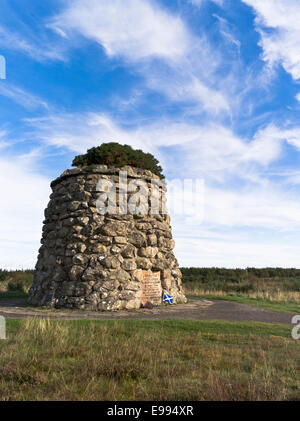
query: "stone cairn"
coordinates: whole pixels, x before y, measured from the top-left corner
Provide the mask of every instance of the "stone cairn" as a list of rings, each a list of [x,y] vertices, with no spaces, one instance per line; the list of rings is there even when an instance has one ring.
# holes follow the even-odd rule
[[[72,308],[92,310],[106,310],[137,309],[144,306],[147,301],[155,305],[161,304],[164,292],[171,295],[175,303],[186,302],[177,261],[173,253],[174,243],[172,236],[168,213],[149,214],[113,213],[100,214],[97,202],[101,193],[99,189],[99,180],[109,180],[115,183],[117,193],[121,187],[119,183],[120,169],[104,165],[97,165],[90,167],[67,170],[51,184],[52,192],[45,216],[41,246],[36,267],[34,282],[29,292],[29,302],[33,305],[60,308]],[[160,183],[159,192],[163,195],[166,189],[159,177],[147,170],[126,166],[120,170],[127,172],[127,182],[144,179],[149,187],[146,200],[150,202],[152,179]],[[117,208],[121,209],[121,204],[117,200]],[[128,192],[128,199],[133,195]]]

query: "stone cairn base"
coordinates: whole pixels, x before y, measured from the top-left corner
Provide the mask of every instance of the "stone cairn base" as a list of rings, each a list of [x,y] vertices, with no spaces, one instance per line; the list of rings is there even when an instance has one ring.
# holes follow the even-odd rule
[[[34,282],[29,292],[29,302],[33,305],[60,308],[72,308],[94,310],[138,309],[148,301],[154,304],[161,304],[163,293],[166,292],[174,298],[174,303],[186,302],[177,261],[173,253],[174,243],[172,236],[169,216],[163,212],[154,215],[146,214],[101,214],[97,205],[99,197],[99,180],[112,180],[119,191],[119,169],[100,165],[89,168],[67,170],[51,184],[53,192],[46,210],[43,232],[35,274]],[[127,172],[127,181],[144,179],[149,187],[151,180],[162,181],[149,171],[126,166],[121,169]],[[150,203],[151,187],[147,199]],[[159,192],[165,191],[164,185]],[[117,202],[118,210],[121,203]]]

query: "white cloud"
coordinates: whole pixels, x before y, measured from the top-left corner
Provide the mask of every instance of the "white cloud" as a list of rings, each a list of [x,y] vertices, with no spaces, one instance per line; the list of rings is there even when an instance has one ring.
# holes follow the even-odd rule
[[[273,135],[285,140],[287,143],[295,147],[296,149],[300,150],[300,127],[296,127],[292,129],[284,129],[280,130],[275,128],[273,128]],[[272,130],[271,132],[271,137],[272,135]]]
[[[75,0],[62,13],[55,17],[48,26],[58,31],[59,35],[72,38],[72,33],[79,33],[89,39],[96,41],[102,46],[109,57],[121,57],[129,64],[134,64],[134,71],[140,74],[145,80],[147,87],[164,95],[170,100],[178,102],[189,102],[198,106],[198,113],[204,112],[214,115],[222,112],[229,113],[230,109],[229,102],[226,94],[218,84],[214,74],[221,62],[220,53],[216,48],[212,48],[206,39],[194,36],[189,30],[181,18],[163,9],[155,1],[141,0],[130,0],[126,2],[119,0],[91,0],[88,5],[84,0]]]
[[[258,173],[260,168],[265,168],[280,158],[284,141],[300,149],[300,128],[296,128],[287,130],[281,129],[272,124],[256,132],[252,139],[248,139],[237,136],[232,130],[221,125],[215,124],[200,125],[189,123],[183,123],[167,119],[162,119],[151,124],[137,124],[133,128],[123,127],[108,114],[96,113],[83,113],[79,114],[51,114],[46,117],[40,118],[26,119],[25,122],[32,127],[33,136],[49,145],[66,148],[77,153],[83,153],[88,148],[99,144],[104,141],[116,141],[157,154],[166,168],[170,170],[174,163],[170,157],[166,158],[160,151],[161,146],[176,149],[173,160],[180,159],[181,173],[196,176],[203,176],[215,179],[224,180],[230,176],[245,178],[258,182],[258,178],[252,178]]]
[[[225,19],[221,17],[216,14],[212,15],[216,18],[219,24],[220,29],[220,33],[223,37],[227,43],[233,45],[238,51],[239,54],[240,52],[241,42],[234,37],[232,28],[230,26],[229,22]]]
[[[142,145],[143,141],[138,139],[136,136],[132,137],[130,133],[123,130],[111,119],[107,116],[103,114],[89,113],[75,114],[49,115],[49,117],[28,119],[24,121],[33,128],[36,136],[47,144],[58,147],[64,147],[77,153],[81,153],[85,152],[87,148],[100,144],[105,139],[117,140],[121,143],[129,143],[137,147]],[[150,143],[148,148],[151,148]],[[144,145],[146,149],[148,146]]]
[[[190,107],[194,104],[198,105],[198,112],[204,111],[210,114],[215,115],[222,112],[229,113],[230,109],[229,101],[225,93],[210,87],[191,74],[188,78],[184,73],[177,72],[164,78],[162,75],[156,76],[154,72],[151,75],[149,71],[148,82],[148,86],[165,94],[168,98],[174,102],[189,102]]]
[[[240,191],[231,189],[219,188],[206,188],[204,224],[217,227],[247,227],[252,228],[289,230],[300,229],[300,202],[296,199],[276,186],[269,184],[266,188],[258,186],[252,186],[249,188],[241,187]],[[222,212],[220,212],[220,203],[222,207]]]
[[[297,131],[282,132],[274,126],[270,126],[263,130],[258,132],[251,141],[236,136],[230,129],[217,125],[200,126],[193,124],[175,122],[165,119],[154,123],[137,126],[133,129],[123,128],[107,114],[88,113],[87,114],[59,115],[49,115],[48,117],[24,120],[33,128],[36,138],[56,147],[65,147],[72,151],[82,153],[89,147],[97,145],[103,141],[116,140],[160,155],[159,147],[177,147],[182,158],[180,166],[183,172],[198,174],[200,169],[202,174],[216,173],[223,174],[224,170],[232,172],[240,167],[244,172],[246,163],[253,163],[265,166],[278,158],[281,150],[281,140],[288,136],[290,142],[295,138]]]
[[[33,95],[33,94],[5,81],[5,83],[0,83],[0,95],[4,96],[12,100],[27,109],[32,110],[36,108],[42,107],[43,108],[48,109],[48,103],[43,100],[37,96]]]
[[[0,159],[0,194],[1,198],[0,217],[0,268],[33,268],[36,262],[37,252],[40,245],[41,231],[44,209],[48,201],[50,192],[50,181],[37,173],[29,170],[33,163],[18,157],[11,158],[7,156],[2,155]]]
[[[87,38],[97,41],[103,46],[108,56],[122,56],[134,61],[156,56],[167,59],[177,59],[183,56],[189,43],[189,35],[182,20],[177,16],[167,13],[153,1],[141,0],[109,0],[91,0],[87,3],[83,0],[75,0],[59,15],[55,17],[49,26],[67,36],[71,30],[78,32]]]
[[[224,4],[224,0],[210,0],[212,1],[220,6],[222,6]]]
[[[300,138],[298,129],[283,131],[272,125],[257,132],[251,140],[240,138],[229,129],[221,126],[211,126],[203,127],[195,125],[162,121],[149,125],[144,125],[133,129],[123,128],[107,115],[100,114],[50,116],[48,119],[34,119],[26,121],[32,126],[36,136],[48,144],[66,148],[77,153],[85,152],[87,148],[97,145],[104,141],[119,141],[155,154],[160,160],[166,171],[173,177],[190,177],[203,178],[207,184],[206,213],[209,217],[205,223],[223,226],[269,226],[275,228],[288,228],[300,225],[300,205],[270,183],[265,172],[270,164],[280,157],[284,139],[295,146]],[[230,187],[233,179],[235,183],[239,180],[241,185]],[[213,187],[216,181],[221,184],[219,188]],[[242,180],[247,180],[246,188],[241,184]],[[220,202],[223,206],[220,213]],[[160,150],[164,145],[164,153]],[[262,176],[258,175],[261,170]]]
[[[239,192],[229,185],[227,187],[219,188],[206,186],[204,198],[204,218],[202,219],[184,217],[171,214],[171,221],[176,242],[175,252],[180,264],[186,266],[245,267],[249,266],[262,267],[270,266],[281,267],[299,267],[299,247],[300,220],[299,216],[300,206],[297,197],[291,197],[278,186],[270,185],[266,188],[252,186],[248,191],[242,185]]]
[[[123,127],[107,115],[92,113],[76,115],[52,115],[47,118],[27,120],[35,137],[49,144],[79,153],[85,152],[88,147],[98,145],[103,141],[116,141],[129,144],[155,154],[173,178],[203,178],[205,182],[204,211],[204,220],[171,214],[177,245],[177,251],[181,264],[230,266],[267,265],[294,265],[297,248],[289,255],[291,248],[281,245],[286,231],[295,232],[300,229],[300,205],[298,200],[286,191],[285,187],[272,183],[265,172],[265,183],[258,182],[260,169],[267,171],[269,165],[278,159],[284,139],[292,144],[298,137],[298,129],[283,130],[271,125],[257,132],[252,139],[244,139],[234,134],[230,129],[219,126],[211,126],[203,127],[191,124],[175,123],[167,120],[130,129]],[[15,184],[1,185],[1,194],[9,198],[10,205],[3,208],[3,230],[5,239],[12,238],[10,231],[20,230],[20,238],[28,240],[27,247],[29,261],[29,250],[35,250],[36,242],[40,236],[41,214],[47,202],[49,181],[28,172],[29,164],[24,168],[26,159],[22,159],[23,167],[16,163],[0,162],[4,180],[4,175]],[[275,230],[282,233],[277,241],[264,244],[247,241],[240,236],[234,238],[220,238],[218,232],[224,229],[230,230],[235,229]],[[195,232],[198,237],[204,229],[214,232],[217,238],[195,240]],[[17,183],[20,183],[22,209],[18,209],[19,199],[11,193],[18,190]],[[194,247],[192,252],[186,253],[186,247]],[[40,195],[40,204],[34,199]],[[12,247],[24,247],[21,243]],[[263,258],[260,253],[269,253]],[[199,261],[198,250],[202,257]],[[243,183],[243,178],[247,179],[247,183]],[[14,256],[9,256],[10,263]],[[14,177],[8,175],[14,173]],[[226,249],[222,254],[222,248]]]
[[[0,26],[0,45],[7,49],[15,50],[27,55],[36,60],[41,62],[51,60],[57,60],[64,61],[65,59],[63,52],[64,51],[60,51],[61,46],[59,47],[55,45],[47,43],[43,46],[39,46],[40,40],[33,41],[25,38],[23,34],[22,37],[20,34],[13,32],[2,26]]]
[[[231,235],[227,235],[227,239],[211,239],[199,236],[199,238],[178,237],[175,252],[181,266],[210,267],[244,268],[249,267],[299,267],[299,258],[300,248],[299,243],[290,244],[283,236],[282,241],[273,241],[270,237],[264,241],[250,241],[247,239],[235,238]]]
[[[200,174],[206,178],[212,178],[219,181],[223,181],[232,176],[243,178],[257,182],[259,169],[267,166],[279,158],[284,137],[279,130],[272,126],[258,132],[255,135],[252,140],[244,139],[236,135],[228,128],[218,125],[212,125],[200,127],[182,124],[173,129],[174,135],[170,133],[168,137],[173,140],[177,139],[180,145],[180,154],[185,157],[182,161],[182,170],[193,174],[196,176]]]
[[[272,266],[279,267],[299,267],[299,257],[300,248],[298,239],[300,231],[300,205],[298,200],[278,185],[269,185],[265,188],[253,185],[248,190],[243,186],[236,190],[229,184],[220,188],[206,186],[204,198],[204,219],[183,217],[171,214],[171,220],[176,241],[176,255],[181,265],[190,266],[243,267],[251,266],[260,267]]]
[[[9,147],[9,141],[8,143],[7,138],[8,132],[5,130],[0,130],[0,150],[6,148],[8,145]]]
[[[194,5],[199,7],[200,6],[206,1],[211,1],[219,5],[220,6],[222,6],[224,2],[224,0],[188,0],[188,2],[192,3]]]
[[[253,7],[256,13],[256,27],[261,36],[261,46],[263,49],[263,58],[271,66],[280,63],[284,67],[286,71],[290,73],[294,79],[300,79],[300,51],[299,47],[300,31],[300,4],[298,0],[241,0],[246,4]]]

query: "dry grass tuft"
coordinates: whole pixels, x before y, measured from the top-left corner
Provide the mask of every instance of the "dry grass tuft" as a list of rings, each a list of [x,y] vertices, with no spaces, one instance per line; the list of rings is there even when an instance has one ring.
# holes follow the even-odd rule
[[[292,303],[299,304],[300,300],[300,291],[293,291],[275,290],[269,289],[271,290],[260,290],[252,291],[245,293],[239,293],[238,295],[242,297],[266,301],[273,303],[281,303],[285,304],[288,303]],[[200,288],[196,286],[189,286],[185,288],[185,292],[189,295],[202,296],[207,295],[211,295],[223,297],[229,296],[234,294],[221,290],[213,290]]]
[[[214,325],[208,322],[181,321],[177,327],[166,322],[146,322],[129,323],[125,321],[103,322],[76,322],[41,320],[26,320],[19,323],[18,329],[9,331],[7,341],[0,342],[0,400],[185,400],[279,400],[292,399],[300,395],[299,356],[299,342],[280,336],[255,335],[255,323],[252,330],[254,334],[244,333],[223,333],[221,328],[214,332]],[[228,327],[229,323],[220,322],[218,326]],[[211,328],[211,332],[202,330],[206,325]]]

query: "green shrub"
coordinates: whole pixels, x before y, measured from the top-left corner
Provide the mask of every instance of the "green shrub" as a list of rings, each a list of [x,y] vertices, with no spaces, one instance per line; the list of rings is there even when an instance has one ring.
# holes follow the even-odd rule
[[[111,165],[117,167],[128,165],[134,166],[143,169],[149,170],[161,178],[164,178],[161,167],[158,160],[150,153],[144,153],[141,149],[136,150],[128,145],[124,145],[114,142],[104,143],[100,146],[89,149],[86,154],[76,156],[73,161],[72,166],[83,167],[97,165]]]
[[[300,291],[300,269],[290,268],[264,268],[258,269],[254,268],[242,269],[209,268],[183,267],[181,270],[183,277],[183,282],[186,289],[191,290],[197,289],[215,291],[223,291],[227,293],[248,293],[254,291],[267,291],[271,292],[282,291]]]
[[[27,270],[5,271],[0,269],[0,280],[3,282],[0,282],[0,292],[14,291],[18,291],[22,292],[27,293],[30,287],[33,282],[33,278],[34,270]]]
[[[23,289],[23,285],[22,281],[10,280],[8,283],[7,287],[8,291],[22,291]]]
[[[6,270],[4,270],[0,269],[0,282],[2,281],[6,281],[5,280],[9,272]]]

